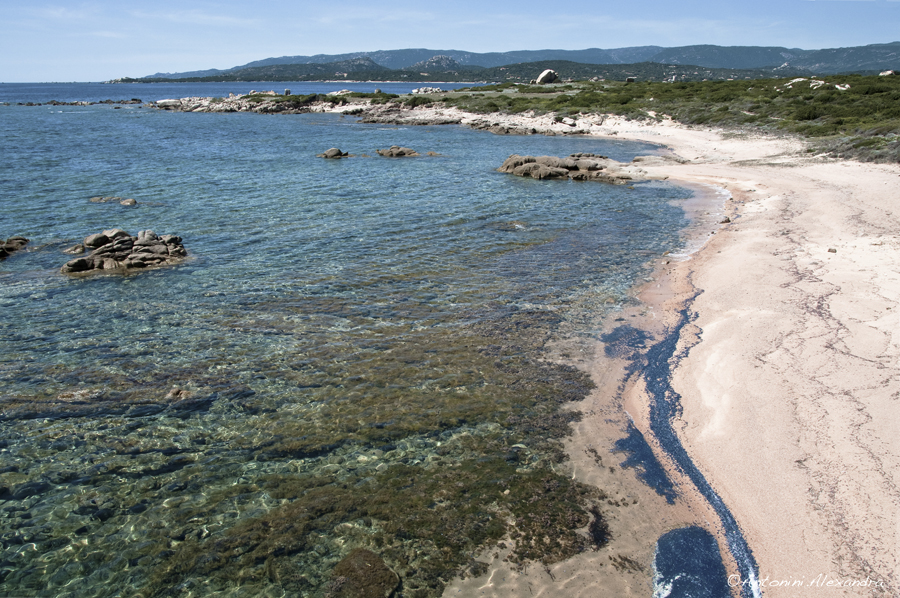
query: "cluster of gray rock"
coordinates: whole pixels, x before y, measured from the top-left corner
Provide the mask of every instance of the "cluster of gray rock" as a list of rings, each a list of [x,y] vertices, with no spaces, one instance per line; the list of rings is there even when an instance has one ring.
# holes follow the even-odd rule
[[[615,184],[625,184],[649,179],[645,170],[630,165],[626,165],[601,155],[586,153],[576,153],[564,158],[549,156],[522,156],[515,154],[506,159],[498,171],[536,179],[568,179],[582,181],[597,181]]]
[[[426,94],[441,93],[444,91],[440,88],[434,87],[423,87],[414,89],[409,93],[414,94]]]
[[[420,154],[414,150],[410,148],[394,145],[389,148],[376,150],[377,154],[384,157],[411,157],[420,156]]]
[[[240,96],[232,94],[227,98],[209,97],[189,97],[178,99],[164,99],[154,102],[153,106],[161,110],[186,112],[215,113],[251,112],[263,114],[290,114],[321,113],[329,111],[345,114],[353,114],[363,109],[361,104],[348,104],[343,92],[352,93],[348,90],[326,94],[332,99],[327,101],[299,102],[294,98],[279,98],[275,92],[258,92]],[[272,95],[272,99],[259,97]]]
[[[67,249],[65,253],[74,254],[90,251],[89,255],[71,260],[61,268],[61,272],[69,274],[89,272],[96,270],[125,272],[129,270],[140,269],[174,263],[182,260],[187,254],[180,237],[173,235],[157,236],[153,231],[147,230],[139,232],[136,238],[131,236],[125,231],[120,229],[111,229],[86,237],[83,243]]]
[[[514,123],[501,123],[489,120],[479,119],[469,123],[470,128],[478,130],[485,130],[494,134],[501,135],[534,135],[539,133],[536,128],[526,125]]]
[[[92,203],[104,203],[117,202],[125,206],[133,206],[137,205],[136,199],[131,198],[124,198],[117,196],[97,196],[89,198]]]
[[[315,156],[330,159],[338,159],[352,156],[348,153],[343,151],[338,148],[330,148],[324,152]]]
[[[27,238],[19,236],[15,236],[9,238],[0,245],[0,259],[3,259],[12,253],[24,247],[29,241]]]
[[[411,148],[394,145],[389,148],[376,150],[377,154],[384,157],[417,157],[421,155],[415,150]],[[356,155],[344,152],[338,148],[330,148],[324,152],[316,155],[316,157],[331,159],[337,159],[351,157],[355,157]],[[440,156],[441,154],[431,151],[427,151],[425,156]],[[372,157],[366,154],[360,154],[360,157]]]

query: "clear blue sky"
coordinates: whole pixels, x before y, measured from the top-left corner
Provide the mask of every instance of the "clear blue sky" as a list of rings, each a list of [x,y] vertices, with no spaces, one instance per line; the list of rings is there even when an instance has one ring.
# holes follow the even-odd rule
[[[289,0],[200,2],[160,0],[137,2],[115,0],[48,2],[41,0],[0,0],[0,82],[99,81],[125,76],[230,67],[273,56],[325,54],[409,48],[452,49],[480,52],[512,50],[610,48],[644,45],[676,46],[697,44],[781,46],[814,49],[900,41],[900,0],[753,0],[738,2],[715,0],[651,0],[560,2],[521,0],[438,2],[391,0],[380,2],[354,0],[326,1]]]

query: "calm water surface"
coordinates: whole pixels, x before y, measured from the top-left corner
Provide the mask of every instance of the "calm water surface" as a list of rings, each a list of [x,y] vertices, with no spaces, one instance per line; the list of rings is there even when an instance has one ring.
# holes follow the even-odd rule
[[[588,525],[592,491],[555,472],[560,442],[577,415],[560,408],[588,392],[591,384],[580,371],[540,360],[550,343],[577,354],[595,337],[606,315],[624,303],[649,258],[679,247],[684,218],[677,204],[688,192],[660,183],[621,186],[514,178],[494,171],[512,153],[539,155],[594,151],[624,161],[653,147],[585,138],[502,137],[461,128],[366,125],[335,115],[181,114],[130,106],[34,107],[0,105],[0,236],[24,235],[32,242],[0,265],[0,590],[21,596],[341,596],[343,579],[332,571],[355,547],[373,551],[402,579],[398,596],[436,596],[454,573],[479,570],[471,560],[482,547],[513,531],[517,559],[559,559],[590,547],[572,529]],[[114,227],[182,236],[190,258],[181,265],[127,276],[65,277],[58,268],[70,258],[61,251],[95,232]],[[374,151],[396,143],[441,156],[390,160]],[[318,159],[315,154],[334,146],[361,156],[338,161]],[[135,198],[135,207],[88,201],[99,194]],[[187,93],[122,93],[147,100],[198,94]],[[2,97],[41,101],[2,84]],[[97,90],[84,88],[56,98],[86,99]]]

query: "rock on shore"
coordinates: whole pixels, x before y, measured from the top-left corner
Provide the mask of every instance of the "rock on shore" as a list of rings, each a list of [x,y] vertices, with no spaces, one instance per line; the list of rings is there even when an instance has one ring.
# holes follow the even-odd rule
[[[588,153],[577,153],[565,158],[550,156],[521,156],[513,153],[497,170],[518,176],[539,179],[567,179],[583,181],[597,181],[620,185],[647,180],[650,178],[645,171],[637,167],[620,163],[604,156]]]
[[[173,235],[157,236],[153,231],[147,230],[139,232],[136,238],[121,229],[111,229],[86,237],[82,245],[67,249],[66,253],[90,251],[89,255],[71,260],[61,268],[61,272],[68,274],[85,273],[93,271],[126,272],[132,270],[164,265],[181,261],[187,254],[180,237]]]

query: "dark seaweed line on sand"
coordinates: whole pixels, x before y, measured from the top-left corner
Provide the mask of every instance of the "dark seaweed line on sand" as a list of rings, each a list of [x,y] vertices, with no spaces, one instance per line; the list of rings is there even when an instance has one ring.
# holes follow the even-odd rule
[[[744,598],[759,598],[758,581],[758,566],[737,522],[728,508],[690,458],[672,426],[672,421],[681,411],[681,396],[671,387],[672,357],[677,362],[680,358],[675,356],[681,331],[693,318],[687,311],[699,292],[686,301],[686,305],[679,313],[679,318],[675,326],[668,330],[664,338],[650,347],[645,356],[646,361],[642,372],[650,398],[650,427],[663,450],[683,473],[687,475],[718,515],[721,521],[729,548],[737,564],[742,582],[740,595]]]

